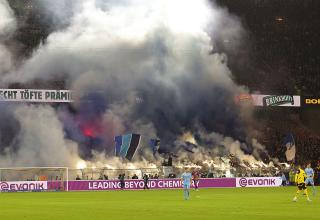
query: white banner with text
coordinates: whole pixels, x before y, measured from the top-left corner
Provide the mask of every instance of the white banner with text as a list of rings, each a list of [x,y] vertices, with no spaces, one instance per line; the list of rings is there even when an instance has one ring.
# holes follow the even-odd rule
[[[19,102],[35,102],[56,103],[67,103],[72,102],[72,91],[70,90],[48,90],[28,89],[0,89],[0,101]]]

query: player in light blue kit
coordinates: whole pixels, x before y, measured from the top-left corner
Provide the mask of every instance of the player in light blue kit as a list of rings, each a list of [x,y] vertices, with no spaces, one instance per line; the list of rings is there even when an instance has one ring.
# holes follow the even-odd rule
[[[185,200],[188,200],[190,196],[190,188],[192,180],[192,174],[186,170],[185,171],[181,176],[182,186],[184,190],[184,196]]]
[[[312,185],[313,193],[314,196],[316,193],[316,189],[314,185],[314,171],[311,167],[311,163],[310,162],[307,166],[306,170],[305,168],[305,172],[307,176],[305,183],[307,187],[308,184]]]

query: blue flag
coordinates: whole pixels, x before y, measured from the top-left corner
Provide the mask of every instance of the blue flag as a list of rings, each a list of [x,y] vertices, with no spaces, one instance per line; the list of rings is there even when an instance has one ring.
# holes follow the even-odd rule
[[[124,134],[126,135],[121,135],[117,136],[114,138],[115,144],[115,155],[119,157],[129,159],[127,160],[132,160],[133,157],[139,145],[141,136],[140,134]]]
[[[149,145],[153,153],[153,156],[154,154],[155,156],[158,151],[160,147],[160,140],[158,139],[150,139],[149,144]]]
[[[284,141],[283,145],[284,145],[286,149],[285,148],[286,152],[285,153],[287,161],[294,161],[296,152],[296,148],[294,138],[292,134],[290,133],[285,137]]]
[[[121,136],[117,136],[114,138],[115,142],[115,154],[116,156],[120,156],[120,152],[122,144],[122,136],[120,135]]]

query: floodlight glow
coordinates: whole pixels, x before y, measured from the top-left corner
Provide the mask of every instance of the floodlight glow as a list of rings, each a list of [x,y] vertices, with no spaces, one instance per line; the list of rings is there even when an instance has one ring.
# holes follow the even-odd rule
[[[181,0],[163,0],[163,11],[164,15],[163,16],[165,24],[169,27],[172,31],[180,33],[198,33],[203,31],[208,22],[210,18],[211,12],[210,6],[208,5],[207,1],[203,0],[187,0],[189,1]]]

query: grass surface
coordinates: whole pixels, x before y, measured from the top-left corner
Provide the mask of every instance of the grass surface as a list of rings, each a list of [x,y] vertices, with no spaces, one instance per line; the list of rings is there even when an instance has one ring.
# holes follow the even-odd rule
[[[0,219],[11,220],[44,220],[48,219],[63,220],[63,219],[70,220],[74,219],[81,220],[143,220],[147,219],[166,220],[181,220],[232,219],[257,219],[262,220],[293,219],[320,219],[320,200],[318,195],[314,197],[310,196],[313,201],[309,204],[302,195],[297,203],[292,202],[296,187],[281,187],[279,188],[250,188],[216,189],[201,189],[199,192],[191,191],[191,197],[189,201],[183,201],[183,190],[131,191],[112,191],[90,192],[66,192],[20,193],[0,193]]]

